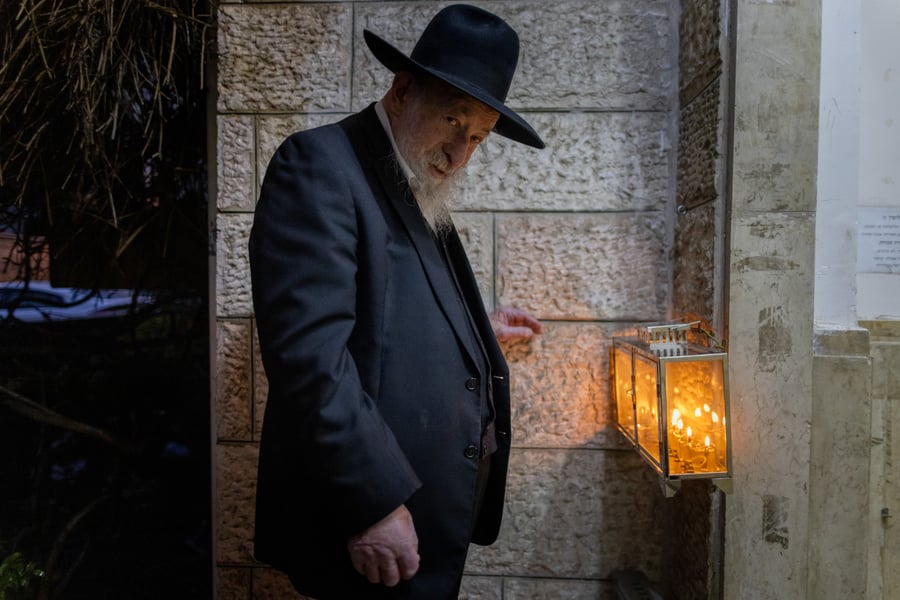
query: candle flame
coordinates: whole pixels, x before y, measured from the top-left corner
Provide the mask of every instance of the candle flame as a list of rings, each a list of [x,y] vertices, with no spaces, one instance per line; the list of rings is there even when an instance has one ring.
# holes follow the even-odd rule
[[[681,430],[683,429],[683,419],[679,418],[676,424],[678,429]]]
[[[698,418],[702,415],[701,409],[699,407],[695,409],[694,413],[695,417],[699,417]]]
[[[705,412],[709,413],[711,410],[711,408],[709,404],[704,403],[703,408],[704,412]]]
[[[677,425],[679,419],[680,419],[681,415],[679,410],[678,409],[674,409],[672,413],[672,426]]]
[[[711,414],[711,419],[713,423],[717,423],[719,422],[719,418],[716,412],[714,410]]]
[[[692,428],[689,426],[688,425],[686,432],[688,438],[689,440],[692,436]]]
[[[710,447],[711,443],[710,437],[708,434],[705,438],[705,445],[708,449]]]

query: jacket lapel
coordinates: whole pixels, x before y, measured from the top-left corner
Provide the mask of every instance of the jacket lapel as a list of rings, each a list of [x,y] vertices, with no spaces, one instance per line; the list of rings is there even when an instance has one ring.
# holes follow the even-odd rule
[[[399,217],[418,255],[432,291],[458,338],[469,354],[474,364],[480,364],[476,359],[477,351],[469,342],[471,336],[463,334],[467,324],[467,317],[449,270],[451,265],[446,264],[406,182],[398,174],[393,161],[393,150],[374,109],[373,104],[359,114],[367,156],[360,156],[361,164],[373,164],[379,190],[370,176],[370,183],[376,196],[383,195]],[[351,133],[351,140],[359,152],[359,139],[354,140]]]

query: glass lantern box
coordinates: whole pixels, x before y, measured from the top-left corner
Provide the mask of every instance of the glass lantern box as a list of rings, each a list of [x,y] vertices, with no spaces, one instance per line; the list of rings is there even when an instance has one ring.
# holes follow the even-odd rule
[[[645,460],[658,472],[666,495],[672,495],[678,490],[683,479],[700,478],[710,479],[725,492],[731,489],[730,417],[728,402],[727,353],[686,341],[691,324],[662,324],[641,329],[637,338],[613,338],[611,363],[614,403],[617,427]]]

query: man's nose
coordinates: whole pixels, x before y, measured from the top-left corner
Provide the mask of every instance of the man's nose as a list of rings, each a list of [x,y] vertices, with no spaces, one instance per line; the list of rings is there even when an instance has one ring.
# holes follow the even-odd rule
[[[468,159],[470,152],[469,145],[464,136],[460,135],[454,137],[446,142],[444,146],[444,151],[451,168],[456,169],[464,166]]]

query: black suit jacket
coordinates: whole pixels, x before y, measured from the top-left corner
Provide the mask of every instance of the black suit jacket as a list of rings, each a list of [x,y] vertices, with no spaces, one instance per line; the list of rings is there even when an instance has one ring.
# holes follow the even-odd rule
[[[509,448],[509,400],[508,369],[488,321],[469,263],[455,229],[446,241],[458,288],[415,202],[393,162],[390,143],[372,106],[340,123],[291,135],[279,148],[267,168],[249,243],[255,316],[269,393],[260,447],[255,540],[255,557],[288,572],[300,591],[316,597],[357,598],[372,587],[352,569],[345,542],[405,503],[412,513],[420,543],[421,569],[414,579],[398,586],[396,597],[443,598],[455,589],[470,540],[483,545],[496,540],[502,513]],[[491,475],[480,515],[472,515],[478,457],[472,458],[470,446],[481,446],[481,406],[492,395],[499,448],[491,457]],[[483,342],[483,350],[465,333],[474,326]]]

